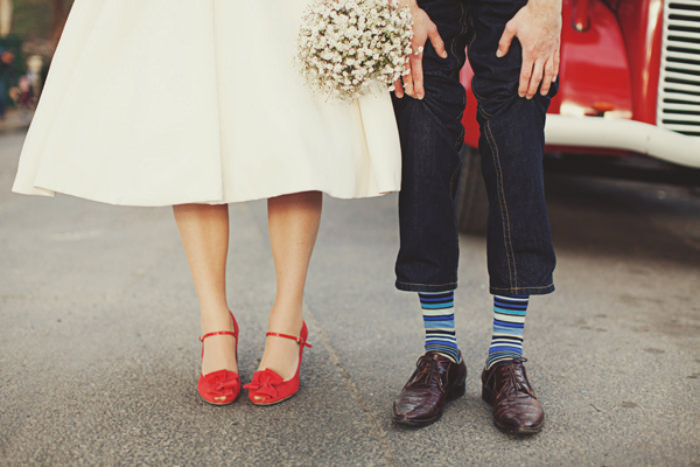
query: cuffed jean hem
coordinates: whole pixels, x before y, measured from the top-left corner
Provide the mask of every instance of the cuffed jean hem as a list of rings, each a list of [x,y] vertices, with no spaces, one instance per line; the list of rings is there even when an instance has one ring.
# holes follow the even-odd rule
[[[511,296],[522,295],[544,295],[549,294],[555,291],[555,286],[552,284],[544,286],[509,287],[500,287],[490,286],[490,294],[495,295]]]
[[[455,290],[457,287],[457,282],[450,282],[442,284],[426,284],[403,282],[396,280],[395,285],[396,289],[403,291],[416,292],[437,292],[451,290]]]

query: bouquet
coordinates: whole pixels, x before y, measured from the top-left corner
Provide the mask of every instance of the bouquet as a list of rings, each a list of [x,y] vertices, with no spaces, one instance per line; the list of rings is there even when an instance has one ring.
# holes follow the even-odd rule
[[[345,101],[354,99],[372,89],[378,82],[393,90],[393,83],[406,73],[408,58],[411,53],[412,29],[412,19],[408,9],[399,7],[395,0],[313,0],[303,18],[298,38],[298,61],[302,75],[311,88],[326,97]]]

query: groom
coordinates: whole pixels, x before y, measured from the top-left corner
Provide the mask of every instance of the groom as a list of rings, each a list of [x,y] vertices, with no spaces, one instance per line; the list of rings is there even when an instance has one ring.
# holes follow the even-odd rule
[[[403,181],[399,199],[400,247],[396,265],[397,289],[418,292],[425,328],[425,353],[418,361],[416,369],[394,402],[393,419],[396,423],[422,427],[440,419],[445,403],[464,394],[467,369],[457,344],[453,312],[459,251],[455,216],[454,187],[459,164],[458,154],[463,138],[461,118],[465,104],[465,92],[458,79],[465,60],[465,44],[469,41],[468,56],[475,74],[472,85],[478,104],[478,120],[481,127],[480,150],[489,198],[487,245],[490,292],[494,296],[493,335],[482,375],[482,397],[493,406],[494,425],[505,432],[523,434],[540,432],[545,415],[525,372],[522,348],[524,327],[529,295],[553,292],[552,275],[555,261],[545,203],[542,168],[545,114],[551,97],[556,91],[561,23],[561,0],[400,0],[413,13],[415,34],[409,74],[397,85],[394,102],[403,152]]]

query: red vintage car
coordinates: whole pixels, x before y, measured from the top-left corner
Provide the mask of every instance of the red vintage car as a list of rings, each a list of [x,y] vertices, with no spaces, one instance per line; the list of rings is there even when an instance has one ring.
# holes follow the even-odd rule
[[[547,151],[565,158],[580,154],[620,158],[643,155],[687,168],[694,178],[700,165],[700,0],[564,0],[559,93],[551,102],[546,127]],[[467,63],[461,74],[461,80],[467,90],[467,107],[464,117],[466,151],[461,183],[459,206],[460,227],[462,231],[482,231],[485,213],[485,195],[480,178],[480,161],[477,153],[479,129],[476,119],[476,100],[471,92],[472,71]]]

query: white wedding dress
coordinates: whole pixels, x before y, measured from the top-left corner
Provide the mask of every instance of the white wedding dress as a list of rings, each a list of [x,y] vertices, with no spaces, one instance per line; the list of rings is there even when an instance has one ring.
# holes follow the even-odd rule
[[[293,62],[298,28],[307,0],[76,0],[57,49],[42,97],[24,145],[13,190],[22,194],[52,195],[58,192],[112,204],[158,206],[186,203],[229,203],[317,189],[339,198],[369,197],[400,189],[400,151],[398,135],[388,92],[367,96],[352,103],[326,102],[306,89]]]

